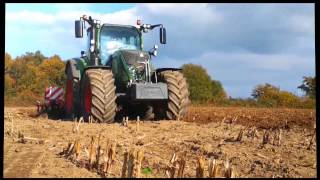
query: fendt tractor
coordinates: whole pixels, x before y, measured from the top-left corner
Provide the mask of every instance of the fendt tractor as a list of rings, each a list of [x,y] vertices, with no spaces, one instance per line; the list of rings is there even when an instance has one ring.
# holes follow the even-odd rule
[[[67,118],[83,117],[86,122],[91,118],[96,122],[101,122],[110,123],[125,116],[139,116],[144,119],[178,119],[183,117],[186,113],[187,107],[189,104],[189,96],[188,85],[180,69],[176,68],[163,68],[155,69],[151,62],[151,57],[157,56],[157,52],[158,46],[156,45],[149,51],[144,51],[142,34],[159,26],[160,38],[160,44],[166,44],[166,30],[162,24],[150,25],[152,24],[143,24],[137,19],[137,26],[109,24],[100,24],[100,21],[84,15],[80,19],[75,21],[75,34],[76,38],[82,38],[86,23],[90,26],[86,29],[87,35],[87,51],[81,51],[81,57],[68,60],[66,65],[65,72],[67,77],[65,93],[65,111]]]

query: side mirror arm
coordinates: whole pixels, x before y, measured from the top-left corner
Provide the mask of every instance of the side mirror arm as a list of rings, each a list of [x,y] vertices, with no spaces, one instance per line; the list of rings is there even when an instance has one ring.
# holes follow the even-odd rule
[[[155,25],[151,25],[150,29],[152,30],[153,29],[156,27],[160,27],[159,26],[163,27],[163,25],[161,24],[157,24]]]

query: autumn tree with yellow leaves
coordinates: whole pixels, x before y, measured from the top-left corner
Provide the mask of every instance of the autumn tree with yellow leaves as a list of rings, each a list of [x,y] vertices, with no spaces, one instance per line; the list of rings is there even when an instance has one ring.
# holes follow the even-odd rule
[[[28,52],[21,56],[17,56],[14,60],[9,53],[5,53],[5,104],[15,104],[19,103],[19,105],[27,104],[31,104],[38,100],[42,100],[44,95],[44,91],[46,87],[51,86],[58,86],[63,87],[65,75],[64,74],[65,62],[57,55],[50,57],[45,57],[39,50],[34,53]]]

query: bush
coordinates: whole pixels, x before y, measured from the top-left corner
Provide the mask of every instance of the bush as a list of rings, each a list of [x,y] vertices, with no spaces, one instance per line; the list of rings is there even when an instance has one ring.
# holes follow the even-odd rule
[[[303,84],[297,87],[306,93],[305,94],[305,95],[310,98],[315,99],[316,91],[316,81],[315,77],[308,77],[304,76],[303,79]]]
[[[192,101],[200,101],[202,102],[210,100],[212,96],[212,85],[210,77],[207,73],[207,71],[202,67],[198,65],[190,64],[186,64],[182,66],[182,72],[187,80],[187,81],[189,85],[190,97]]]
[[[212,100],[215,101],[226,100],[227,98],[227,94],[223,88],[223,87],[220,81],[214,80],[212,80]]]
[[[182,66],[182,72],[186,78],[189,85],[190,97],[192,101],[195,101],[201,103],[217,102],[227,98],[227,95],[223,88],[221,83],[220,82],[215,80],[211,80],[211,79],[207,72],[202,66],[193,64],[186,64]]]
[[[253,91],[252,95],[257,102],[257,103],[267,107],[282,107],[303,108],[310,108],[315,107],[315,102],[313,105],[313,101],[307,98],[302,98],[295,95],[290,92],[284,91],[270,84],[267,83],[263,85],[258,85]]]

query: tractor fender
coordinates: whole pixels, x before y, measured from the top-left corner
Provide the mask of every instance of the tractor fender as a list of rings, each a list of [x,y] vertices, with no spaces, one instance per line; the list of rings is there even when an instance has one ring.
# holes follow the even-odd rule
[[[65,74],[67,74],[68,67],[69,68],[71,68],[72,76],[75,78],[80,79],[80,71],[77,67],[77,62],[79,62],[75,59],[70,59],[72,60],[68,60],[66,64],[65,70]]]
[[[111,66],[98,65],[96,66],[87,66],[85,69],[84,67],[84,72],[89,69],[111,69]]]
[[[156,73],[158,73],[169,70],[174,71],[180,71],[183,69],[179,68],[158,68],[157,70],[156,68]]]

